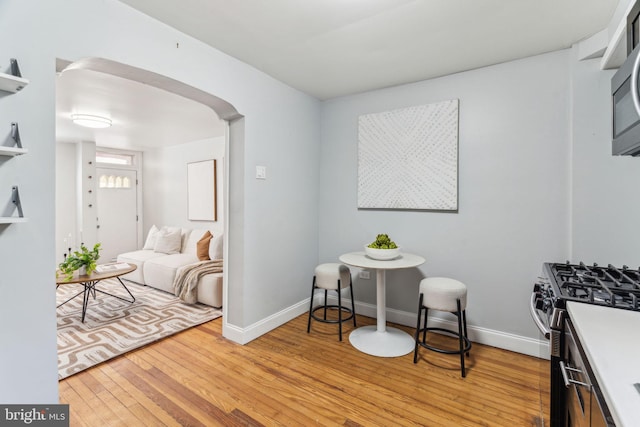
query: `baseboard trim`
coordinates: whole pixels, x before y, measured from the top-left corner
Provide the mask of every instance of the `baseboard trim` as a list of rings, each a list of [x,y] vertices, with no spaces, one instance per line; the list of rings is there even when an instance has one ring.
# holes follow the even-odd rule
[[[259,337],[291,320],[292,320],[304,313],[308,312],[310,301],[309,298],[285,309],[244,328],[229,324],[223,318],[223,336],[226,338],[243,345]]]
[[[545,340],[540,340],[476,326],[468,325],[468,333],[471,341],[539,358],[549,358],[549,343]],[[251,325],[245,328],[241,328],[227,323],[223,317],[223,337],[243,345],[295,318],[309,311],[309,298],[300,302]],[[387,321],[414,328],[417,321],[417,314],[388,308],[386,309]],[[455,330],[457,326],[456,321],[429,316],[429,326]],[[355,305],[357,314],[375,318],[377,310],[375,305],[356,301]],[[344,298],[342,303],[349,306],[352,300]],[[337,298],[330,296],[331,304],[337,304]]]

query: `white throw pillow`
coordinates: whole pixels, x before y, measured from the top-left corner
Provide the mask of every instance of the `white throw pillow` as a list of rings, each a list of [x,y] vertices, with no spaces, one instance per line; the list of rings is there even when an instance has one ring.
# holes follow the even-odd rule
[[[212,260],[216,260],[223,259],[223,234],[215,235],[210,241],[209,248],[209,258]]]
[[[144,245],[143,248],[145,250],[153,250],[155,246],[156,241],[159,230],[154,223],[149,231]]]
[[[169,254],[175,254],[180,253],[181,247],[181,233],[180,229],[174,230],[163,229],[157,233],[157,236],[154,248],[154,252]]]

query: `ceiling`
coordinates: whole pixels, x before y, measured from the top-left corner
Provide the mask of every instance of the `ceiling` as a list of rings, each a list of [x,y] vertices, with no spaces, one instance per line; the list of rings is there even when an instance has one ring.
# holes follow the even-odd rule
[[[211,108],[178,95],[151,86],[101,72],[83,69],[70,69],[59,73],[56,82],[56,141],[63,142],[96,141],[96,146],[144,151],[150,149],[170,146],[225,135],[225,125]],[[74,124],[71,119],[71,114],[85,114],[103,116],[111,119],[113,125],[106,129],[89,129]]]
[[[606,28],[617,5],[617,0],[251,0],[234,1],[213,0],[119,0],[258,69],[291,86],[322,100],[433,78],[565,48]],[[95,71],[73,69],[60,73],[57,82],[57,141],[93,140],[100,146],[141,150],[224,135],[225,127],[209,107],[153,87]],[[72,123],[69,116],[73,113],[104,114],[113,120],[112,128],[95,130],[82,128]]]
[[[162,0],[119,0],[298,89],[322,100],[436,77],[504,62],[570,47],[574,43],[598,32],[608,26],[619,0],[270,0]]]

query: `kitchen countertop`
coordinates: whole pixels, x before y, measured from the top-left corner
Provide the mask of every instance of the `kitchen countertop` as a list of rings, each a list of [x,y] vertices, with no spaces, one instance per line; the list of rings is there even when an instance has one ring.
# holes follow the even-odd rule
[[[640,370],[638,360],[640,356],[640,312],[567,301],[567,309],[595,376],[617,427],[640,426],[640,394],[633,383],[640,383]]]

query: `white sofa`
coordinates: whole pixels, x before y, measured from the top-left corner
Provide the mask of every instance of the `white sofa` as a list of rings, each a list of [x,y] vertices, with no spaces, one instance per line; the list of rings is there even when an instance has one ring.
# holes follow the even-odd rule
[[[198,242],[206,233],[208,229],[188,229],[172,227],[164,227],[160,230],[154,225],[149,232],[143,249],[118,255],[116,260],[137,265],[137,270],[121,277],[133,282],[153,287],[174,294],[173,282],[179,270],[200,262],[197,253]],[[222,273],[211,273],[201,277],[197,284],[197,301],[218,308],[222,306]],[[222,259],[222,234],[216,234],[212,232],[213,236],[209,243],[208,254],[210,259]],[[174,245],[162,244],[171,233],[174,237]],[[175,237],[179,233],[180,238]]]

